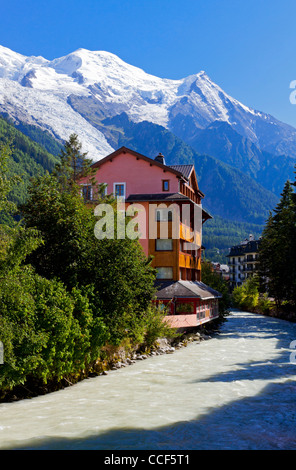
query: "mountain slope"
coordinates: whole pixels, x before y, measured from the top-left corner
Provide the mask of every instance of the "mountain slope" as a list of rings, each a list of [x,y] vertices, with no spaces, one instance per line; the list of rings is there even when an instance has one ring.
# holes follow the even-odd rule
[[[52,171],[54,165],[58,162],[58,158],[50,153],[43,147],[35,142],[18,130],[9,122],[2,117],[0,117],[0,142],[12,142],[12,159],[9,160],[9,174],[13,175],[14,174],[21,176],[22,184],[16,186],[10,195],[10,199],[14,201],[17,205],[23,203],[27,197],[27,188],[31,178],[32,177],[38,174],[43,174],[47,171]]]
[[[253,110],[228,95],[203,72],[178,80],[163,79],[147,74],[142,70],[126,63],[113,54],[103,51],[91,51],[80,49],[64,57],[49,61],[41,57],[27,57],[0,46],[0,112],[7,112],[13,119],[39,126],[61,140],[67,139],[72,132],[77,133],[90,157],[97,161],[113,150],[99,128],[101,119],[126,112],[131,120],[135,122],[147,121],[161,125],[191,145],[200,129],[204,129],[215,121],[227,122],[237,133],[247,138],[262,150],[277,154],[284,154],[296,158],[296,129],[279,121],[265,113]],[[92,108],[94,120],[84,118],[85,106]]]
[[[204,203],[206,207],[211,213],[233,221],[263,224],[268,216],[268,211],[274,207],[278,200],[274,194],[265,189],[246,174],[208,155],[200,155],[191,147],[161,126],[147,122],[133,123],[126,114],[122,114],[112,118],[107,118],[102,121],[106,129],[106,135],[112,135],[112,142],[117,147],[126,146],[153,158],[161,151],[165,156],[167,165],[194,163],[200,188],[206,195]]]
[[[200,153],[205,153],[214,157],[238,169],[253,178],[264,187],[279,196],[287,179],[293,180],[294,168],[296,162],[294,158],[283,155],[275,155],[259,149],[256,145],[246,138],[237,133],[228,123],[220,121],[216,121],[204,129],[200,129],[190,144]]]

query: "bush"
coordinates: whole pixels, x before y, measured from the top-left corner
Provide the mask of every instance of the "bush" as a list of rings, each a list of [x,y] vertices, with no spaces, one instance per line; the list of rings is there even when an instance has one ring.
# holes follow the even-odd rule
[[[2,282],[0,289],[0,322],[1,340],[4,346],[4,363],[1,367],[0,386],[3,393],[21,384],[32,378],[45,384],[50,380],[60,381],[64,377],[77,374],[90,365],[98,356],[98,349],[106,340],[106,328],[101,320],[93,318],[88,299],[77,287],[69,293],[63,284],[56,280],[48,280],[34,273],[30,266],[10,272]]]
[[[256,276],[249,278],[240,286],[235,287],[232,294],[232,298],[233,302],[236,307],[252,311],[257,307],[259,300],[259,285],[258,280]]]
[[[151,304],[147,309],[144,314],[142,320],[144,333],[143,342],[145,346],[149,348],[153,346],[158,338],[164,337],[167,338],[175,338],[177,335],[176,330],[170,327],[164,320],[165,315],[167,315],[166,309],[162,309],[158,306]]]

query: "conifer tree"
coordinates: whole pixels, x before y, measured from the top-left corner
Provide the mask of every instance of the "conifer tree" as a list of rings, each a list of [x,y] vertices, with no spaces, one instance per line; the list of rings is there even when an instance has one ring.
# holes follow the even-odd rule
[[[262,239],[259,251],[259,272],[261,280],[261,285],[265,285],[270,296],[274,297],[278,309],[284,301],[292,302],[296,306],[296,261],[295,256],[296,246],[295,242],[296,238],[296,222],[295,195],[291,183],[287,181],[282,192],[280,201],[274,210],[274,214],[270,213],[267,223],[262,234]]]
[[[77,134],[73,133],[66,142],[63,149],[61,151],[59,156],[61,161],[55,167],[52,174],[57,177],[61,185],[65,188],[73,190],[75,186],[81,178],[88,177],[91,182],[95,172],[96,171],[91,168],[92,160],[87,157],[87,152],[82,153],[82,144],[79,142]]]
[[[87,157],[88,152],[82,152],[82,144],[79,142],[77,134],[72,133],[60,153],[60,162],[56,164],[52,174],[57,180],[64,191],[80,193],[82,194],[81,186],[79,184],[82,179],[84,182],[84,186],[92,188],[92,193],[95,194],[97,199],[100,199],[104,194],[105,185],[101,183],[97,183],[95,177],[96,169],[92,167],[93,161]]]
[[[13,188],[13,186],[21,181],[20,177],[15,175],[10,177],[8,174],[8,162],[11,157],[12,153],[12,142],[8,142],[4,143],[0,143],[0,211],[10,212],[16,212],[16,206],[13,202],[9,201],[7,196]]]

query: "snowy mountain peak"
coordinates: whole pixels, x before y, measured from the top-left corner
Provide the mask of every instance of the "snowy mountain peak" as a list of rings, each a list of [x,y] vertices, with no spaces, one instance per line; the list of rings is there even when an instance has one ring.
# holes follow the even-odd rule
[[[0,46],[0,77],[13,79],[18,72],[26,61],[26,57],[12,51],[6,47]]]
[[[51,132],[57,139],[66,140],[73,131],[79,136],[84,148],[95,161],[114,150],[101,132],[100,119],[117,115],[125,112],[133,122],[147,121],[163,126],[185,140],[189,136],[194,136],[198,129],[204,129],[215,121],[225,121],[242,135],[248,138],[257,145],[270,145],[271,125],[274,144],[284,148],[282,140],[295,152],[295,129],[281,123],[267,115],[253,110],[228,95],[202,71],[179,80],[165,79],[152,75],[139,68],[125,62],[114,54],[106,51],[90,51],[82,47],[67,55],[50,61],[40,57],[27,57],[0,45],[0,113],[8,113],[12,118],[36,125]],[[274,125],[279,127],[276,134]]]
[[[81,48],[63,57],[51,61],[48,65],[53,68],[58,73],[76,77],[77,73],[83,80],[83,82],[88,84],[99,83],[107,80],[108,82],[115,81],[126,82],[134,77],[139,77],[143,80],[147,74],[142,70],[126,63],[117,56],[115,54],[104,51],[91,51]]]

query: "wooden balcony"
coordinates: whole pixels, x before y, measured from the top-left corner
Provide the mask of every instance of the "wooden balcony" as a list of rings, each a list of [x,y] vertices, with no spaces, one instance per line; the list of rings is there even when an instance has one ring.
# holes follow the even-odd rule
[[[179,255],[179,267],[181,268],[194,269],[200,270],[201,268],[201,258],[198,256],[194,256],[190,254],[180,252]]]
[[[184,195],[193,201],[194,203],[199,204],[201,203],[201,194],[203,197],[203,195],[200,191],[200,195],[199,193],[195,191],[187,185],[183,183],[181,183],[180,186],[180,193]]]
[[[184,240],[190,243],[195,243],[199,248],[201,245],[201,234],[199,231],[195,231],[190,227],[186,225],[181,222],[180,225],[180,235],[179,235],[181,240]]]

